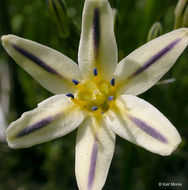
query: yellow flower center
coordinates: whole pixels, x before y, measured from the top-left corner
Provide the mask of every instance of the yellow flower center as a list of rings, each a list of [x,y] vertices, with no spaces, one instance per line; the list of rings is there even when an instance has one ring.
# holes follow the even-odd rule
[[[94,114],[95,115],[100,115],[105,113],[110,107],[110,103],[112,99],[115,100],[116,98],[115,87],[115,83],[114,79],[108,82],[104,81],[101,77],[96,74],[97,75],[94,75],[92,79],[81,83],[73,78],[73,82],[76,86],[78,90],[77,94],[74,97],[72,94],[68,94],[68,96],[72,98],[72,101],[76,104],[82,109],[86,110],[90,113]]]

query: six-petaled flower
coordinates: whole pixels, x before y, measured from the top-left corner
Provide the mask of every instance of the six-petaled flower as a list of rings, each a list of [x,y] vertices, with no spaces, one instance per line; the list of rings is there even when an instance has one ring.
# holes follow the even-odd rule
[[[17,120],[11,123],[6,132],[7,141],[10,147],[15,148],[23,148],[28,147],[54,139],[65,135],[78,127],[76,146],[76,159],[75,167],[77,182],[80,190],[100,190],[104,185],[114,151],[115,139],[116,134],[152,152],[162,155],[169,155],[178,145],[181,141],[179,134],[167,118],[151,105],[145,101],[135,96],[146,91],[158,81],[171,67],[186,47],[188,42],[188,29],[184,28],[173,31],[153,40],[139,48],[118,63],[117,48],[114,33],[114,18],[112,10],[107,0],[86,0],[84,6],[83,15],[82,30],[78,55],[78,65],[64,55],[56,51],[32,41],[28,40],[12,35],[3,36],[2,40],[4,48],[13,59],[39,82],[44,87],[55,94],[58,94],[40,103],[36,109],[25,113]]]

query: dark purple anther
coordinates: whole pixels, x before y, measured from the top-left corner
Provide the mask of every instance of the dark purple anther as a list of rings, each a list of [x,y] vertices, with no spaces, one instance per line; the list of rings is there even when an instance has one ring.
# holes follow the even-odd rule
[[[112,86],[115,86],[115,80],[116,79],[112,78],[111,83]]]
[[[96,76],[98,75],[97,68],[94,68],[93,71],[93,75]]]
[[[109,96],[109,102],[112,102],[110,101],[114,99],[114,97],[113,96]]]
[[[73,81],[74,85],[78,85],[80,82],[78,80],[74,79],[72,79],[72,83]]]
[[[66,95],[66,96],[71,98],[74,99],[74,95],[70,93],[69,93],[67,94]]]
[[[97,111],[98,109],[95,105],[93,108],[92,106],[92,111]]]

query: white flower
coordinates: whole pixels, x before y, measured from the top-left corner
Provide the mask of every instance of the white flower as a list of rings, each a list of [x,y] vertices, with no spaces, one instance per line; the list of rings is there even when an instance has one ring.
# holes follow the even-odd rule
[[[177,131],[164,115],[151,105],[145,101],[135,96],[146,91],[158,81],[170,68],[175,62],[179,56],[186,47],[188,42],[188,29],[184,28],[176,30],[153,40],[139,48],[118,63],[116,42],[113,29],[114,21],[112,10],[107,0],[86,0],[84,6],[81,38],[79,47],[78,58],[79,66],[64,55],[54,50],[29,40],[23,39],[13,35],[2,36],[3,45],[10,56],[24,69],[29,73],[43,86],[53,93],[58,94],[40,103],[36,109],[25,113],[17,120],[11,123],[6,132],[7,142],[11,148],[21,148],[28,147],[54,139],[65,135],[78,127],[76,147],[76,161],[75,166],[77,182],[80,190],[100,190],[104,185],[112,158],[114,152],[115,138],[116,134],[152,152],[162,155],[169,155],[178,145],[182,141]]]

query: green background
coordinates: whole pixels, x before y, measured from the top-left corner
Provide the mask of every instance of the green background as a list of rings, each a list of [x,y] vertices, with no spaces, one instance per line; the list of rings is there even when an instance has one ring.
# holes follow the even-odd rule
[[[174,78],[177,80],[172,83],[153,87],[139,97],[148,101],[161,111],[176,127],[183,139],[182,143],[176,151],[171,156],[163,157],[149,152],[122,139],[117,136],[115,153],[112,162],[104,190],[148,190],[163,189],[184,190],[188,189],[188,98],[188,53],[187,49],[178,60],[173,68],[165,75],[164,79],[169,78]],[[74,153],[76,134],[76,130],[62,138],[26,149],[11,150],[5,143],[0,143],[0,190],[72,190],[77,189],[76,181],[74,171]],[[69,23],[68,28],[71,34],[66,38],[61,38],[55,23],[50,19],[45,0],[0,0],[0,35],[11,33],[26,38],[33,40],[53,48],[65,54],[76,62],[80,35],[81,18],[84,1],[72,0],[67,0],[67,11],[69,15]],[[115,30],[119,53],[119,61],[135,49],[146,42],[148,31],[154,22],[160,21],[163,27],[163,33],[173,30],[174,20],[174,11],[177,1],[173,0],[110,0],[111,6],[117,9],[118,13]],[[20,116],[24,112],[35,108],[39,102],[53,95],[39,85],[39,84],[16,64],[5,52],[2,46],[0,46],[0,63],[1,69],[8,66],[9,72],[4,74],[10,79],[10,107],[6,117],[7,123],[11,122]],[[165,183],[176,182],[181,183],[183,187],[158,187],[159,182]]]

